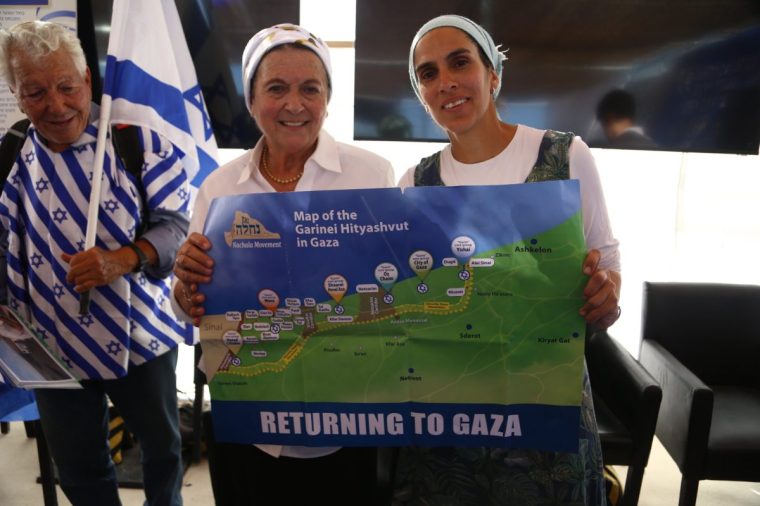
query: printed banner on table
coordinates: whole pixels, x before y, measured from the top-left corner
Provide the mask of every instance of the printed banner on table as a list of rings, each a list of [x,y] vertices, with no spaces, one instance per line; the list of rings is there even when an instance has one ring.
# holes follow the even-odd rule
[[[215,268],[212,284],[200,287],[208,299],[200,331],[217,438],[222,441],[317,446],[495,446],[577,451],[583,365],[585,322],[579,315],[585,281],[581,268],[585,250],[577,180],[505,186],[419,188],[257,194],[218,198],[212,203],[204,233],[211,239]]]

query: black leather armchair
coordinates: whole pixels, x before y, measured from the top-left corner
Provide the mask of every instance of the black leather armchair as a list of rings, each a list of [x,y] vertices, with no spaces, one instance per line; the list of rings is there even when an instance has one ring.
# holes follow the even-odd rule
[[[700,479],[760,482],[760,286],[692,283],[645,283],[640,361],[659,382],[663,389],[663,400],[656,431],[657,436],[682,472],[679,506],[695,505]]]
[[[660,387],[652,376],[619,344],[605,332],[598,332],[587,338],[586,357],[601,442],[604,463],[628,466],[624,492],[619,506],[635,506],[638,502],[644,473],[649,457],[662,395]]]

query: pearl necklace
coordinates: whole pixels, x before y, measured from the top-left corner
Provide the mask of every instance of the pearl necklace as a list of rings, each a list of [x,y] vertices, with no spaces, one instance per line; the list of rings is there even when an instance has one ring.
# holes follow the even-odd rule
[[[263,145],[261,157],[261,165],[266,176],[275,182],[283,185],[290,184],[299,180],[302,176],[304,171],[303,169],[297,174],[291,178],[283,179],[277,177],[270,171],[268,160],[269,156],[267,144],[265,142]]]

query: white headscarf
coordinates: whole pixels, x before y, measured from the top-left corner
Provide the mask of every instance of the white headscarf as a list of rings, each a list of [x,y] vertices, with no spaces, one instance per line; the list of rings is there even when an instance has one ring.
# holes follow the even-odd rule
[[[285,23],[266,28],[255,34],[248,42],[243,53],[242,62],[242,73],[245,99],[247,107],[250,111],[252,82],[258,66],[265,55],[275,47],[285,44],[295,44],[300,45],[312,51],[319,57],[323,64],[326,72],[328,83],[328,92],[331,92],[331,64],[328,48],[323,41],[303,28],[297,25]]]
[[[497,74],[498,82],[492,94],[493,99],[497,99],[501,86],[501,75],[503,67],[503,63],[507,58],[504,51],[500,51],[500,45],[496,45],[488,32],[478,24],[465,17],[457,15],[442,15],[427,22],[417,32],[410,47],[408,66],[410,79],[414,90],[421,102],[422,100],[419,90],[419,83],[414,66],[414,51],[421,38],[433,29],[444,27],[453,27],[461,30],[469,35],[483,51]]]

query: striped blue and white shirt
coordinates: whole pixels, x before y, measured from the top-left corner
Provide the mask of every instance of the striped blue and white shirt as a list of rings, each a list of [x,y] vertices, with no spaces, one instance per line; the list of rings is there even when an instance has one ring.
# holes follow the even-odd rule
[[[60,154],[50,150],[32,127],[5,184],[0,201],[0,226],[4,236],[7,230],[6,283],[8,304],[29,321],[79,379],[109,379],[124,376],[130,365],[139,365],[168,351],[182,342],[193,344],[192,328],[176,319],[171,309],[169,280],[157,278],[143,272],[127,274],[109,284],[91,290],[90,314],[79,315],[79,295],[66,280],[68,265],[61,260],[61,254],[83,251],[98,123],[98,108],[93,104],[89,124],[80,138]],[[140,229],[141,197],[133,177],[115,157],[113,145],[109,141],[105,155],[96,246],[112,251],[136,239]],[[140,129],[139,135],[144,151],[142,178],[148,208],[152,214],[169,216],[187,211],[189,200],[189,182],[178,153],[169,142],[147,129]],[[174,229],[150,224],[142,237],[152,243],[159,255],[159,271],[168,272],[176,250],[183,238]]]

